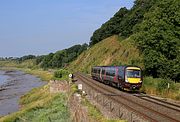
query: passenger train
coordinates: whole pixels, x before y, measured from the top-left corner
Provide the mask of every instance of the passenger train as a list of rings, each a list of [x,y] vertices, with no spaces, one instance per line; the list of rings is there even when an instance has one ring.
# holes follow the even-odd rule
[[[142,71],[140,67],[134,66],[94,66],[91,71],[91,75],[94,80],[97,80],[106,84],[114,85],[121,89],[138,90],[141,88],[143,80],[142,75]]]

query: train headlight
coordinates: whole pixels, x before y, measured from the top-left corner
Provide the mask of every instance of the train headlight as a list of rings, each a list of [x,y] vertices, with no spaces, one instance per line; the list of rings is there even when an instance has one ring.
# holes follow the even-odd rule
[[[141,83],[142,83],[142,80],[138,81]]]
[[[125,81],[126,82],[128,82],[127,78]]]

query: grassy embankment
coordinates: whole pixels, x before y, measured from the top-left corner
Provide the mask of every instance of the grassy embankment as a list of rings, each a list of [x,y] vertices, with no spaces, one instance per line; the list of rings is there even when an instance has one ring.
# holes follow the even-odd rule
[[[144,66],[143,61],[143,56],[137,48],[134,43],[132,39],[130,38],[124,40],[120,38],[117,36],[112,36],[98,43],[86,51],[81,54],[75,61],[70,64],[69,69],[76,71],[81,71],[86,73],[90,73],[91,69],[92,66],[107,65],[135,65],[140,66],[143,70]],[[149,94],[163,97],[172,98],[170,99],[180,100],[180,83],[174,83],[173,81],[166,79],[147,77],[145,75],[143,86],[141,90]],[[167,88],[167,84],[170,83],[170,89]]]

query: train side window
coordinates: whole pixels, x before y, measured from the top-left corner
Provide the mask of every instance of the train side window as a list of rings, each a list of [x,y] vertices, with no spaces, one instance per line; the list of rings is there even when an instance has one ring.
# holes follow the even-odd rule
[[[110,67],[109,72],[110,77],[112,73],[111,68]]]
[[[123,68],[119,68],[118,71],[119,78],[120,76],[123,80],[124,78],[124,69]]]
[[[113,69],[113,74],[111,75],[115,76],[115,71]]]
[[[115,68],[111,67],[111,76],[114,76],[114,69]]]
[[[108,67],[107,71],[107,75],[110,76],[110,71]]]
[[[113,74],[113,69],[111,67],[111,77]]]
[[[98,74],[100,74],[100,69],[98,69]]]
[[[94,69],[94,73],[97,73],[97,69]]]
[[[102,74],[105,74],[105,70],[103,68],[102,70]]]
[[[110,76],[113,76],[113,68],[111,66],[110,71]]]

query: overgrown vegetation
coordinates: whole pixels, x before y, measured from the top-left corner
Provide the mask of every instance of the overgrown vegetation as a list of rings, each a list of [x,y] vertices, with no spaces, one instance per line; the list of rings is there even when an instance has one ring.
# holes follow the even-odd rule
[[[180,83],[176,83],[172,81],[169,79],[156,78],[150,77],[145,77],[143,81],[143,86],[141,90],[146,93],[153,95],[157,95],[162,97],[166,97],[178,100],[180,100]]]
[[[105,118],[102,114],[96,107],[97,106],[92,105],[87,99],[83,99],[82,102],[82,104],[88,108],[88,117],[89,115],[92,121],[105,122],[127,122],[125,120],[115,119],[109,119]]]
[[[69,77],[70,72],[68,70],[62,69],[60,69],[54,72],[54,79],[63,80],[70,78]]]

